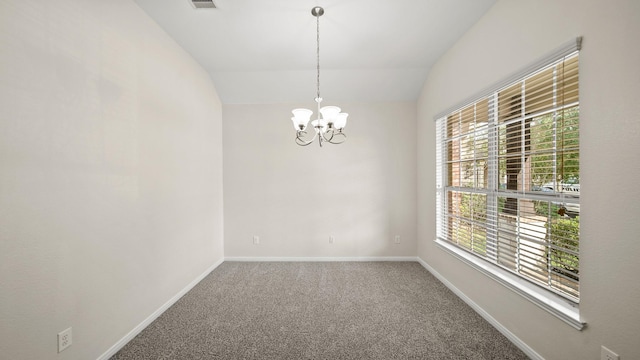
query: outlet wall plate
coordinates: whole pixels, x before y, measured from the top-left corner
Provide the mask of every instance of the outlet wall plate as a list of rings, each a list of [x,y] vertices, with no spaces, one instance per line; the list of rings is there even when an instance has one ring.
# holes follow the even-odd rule
[[[57,334],[59,335],[58,336],[58,353],[62,352],[64,350],[70,346],[71,346],[72,342],[72,328],[70,327]]]
[[[601,360],[619,360],[619,356],[615,353],[609,349],[604,346],[601,346]]]

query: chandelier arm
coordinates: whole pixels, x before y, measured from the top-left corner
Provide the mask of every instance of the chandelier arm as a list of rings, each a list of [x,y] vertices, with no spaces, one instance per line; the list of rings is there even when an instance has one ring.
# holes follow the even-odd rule
[[[317,135],[317,134],[311,139],[307,141],[304,140],[301,135],[305,134],[306,136],[307,132],[305,131],[297,131],[295,141],[297,145],[301,146],[305,146],[309,145],[314,142]]]
[[[333,134],[332,138],[329,142],[332,144],[342,144],[345,140],[346,142],[346,134],[345,134],[342,132],[338,132],[334,134]]]
[[[322,135],[322,136],[324,140],[330,143],[332,143],[331,140],[332,140],[334,135],[334,131],[333,129],[329,129],[323,134]],[[327,134],[331,136],[328,137],[326,136]]]
[[[308,142],[304,142],[301,140],[297,138],[296,140],[296,144],[300,146],[307,146],[313,143],[313,141]]]

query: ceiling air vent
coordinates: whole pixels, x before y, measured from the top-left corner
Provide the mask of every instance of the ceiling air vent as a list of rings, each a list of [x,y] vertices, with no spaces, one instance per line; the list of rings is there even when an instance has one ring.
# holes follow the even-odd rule
[[[198,9],[207,8],[216,8],[215,4],[214,4],[213,0],[189,0],[194,8]]]

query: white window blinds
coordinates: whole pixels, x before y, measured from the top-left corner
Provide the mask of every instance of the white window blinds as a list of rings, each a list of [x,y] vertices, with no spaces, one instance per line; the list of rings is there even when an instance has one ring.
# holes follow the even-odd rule
[[[578,52],[575,48],[527,70],[527,73],[464,105],[439,117],[436,124],[437,150],[436,177],[437,237],[467,251],[470,256],[476,256],[574,302],[579,302],[579,230],[580,212]]]

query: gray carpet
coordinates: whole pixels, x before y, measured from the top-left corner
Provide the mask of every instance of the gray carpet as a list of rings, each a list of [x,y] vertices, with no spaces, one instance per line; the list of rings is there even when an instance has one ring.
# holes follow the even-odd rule
[[[115,360],[136,359],[528,359],[522,352],[416,262],[315,262],[257,263],[225,262],[111,358]]]

